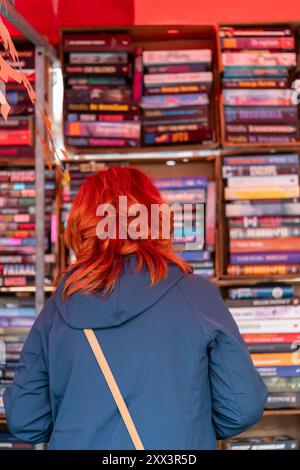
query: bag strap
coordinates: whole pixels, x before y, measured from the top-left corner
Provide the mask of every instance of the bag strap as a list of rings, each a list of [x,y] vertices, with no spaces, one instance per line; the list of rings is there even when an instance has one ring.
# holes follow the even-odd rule
[[[119,411],[130,436],[136,450],[145,450],[127,406],[125,402],[115,379],[107,361],[99,343],[93,330],[91,329],[84,329],[84,332],[92,350],[109,388],[112,394]]]

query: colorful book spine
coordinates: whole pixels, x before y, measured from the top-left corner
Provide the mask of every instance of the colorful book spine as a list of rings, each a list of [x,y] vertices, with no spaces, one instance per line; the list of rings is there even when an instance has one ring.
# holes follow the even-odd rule
[[[300,268],[299,264],[291,264],[287,265],[283,264],[279,265],[273,265],[270,264],[266,265],[246,265],[242,266],[236,265],[227,265],[227,274],[234,277],[241,276],[254,276],[252,277],[261,276],[286,276],[290,275],[290,276],[294,275],[296,276],[300,274]]]
[[[143,51],[143,63],[148,66],[150,65],[173,64],[180,64],[199,63],[203,62],[206,63],[210,63],[212,60],[212,51],[209,49],[191,49],[187,50],[171,50],[149,51]]]
[[[230,288],[228,292],[229,298],[234,300],[237,299],[261,299],[272,298],[277,299],[286,298],[290,298],[294,297],[295,293],[294,286],[290,285],[285,286],[259,287],[248,288],[250,287],[242,288],[244,287],[238,288]]]

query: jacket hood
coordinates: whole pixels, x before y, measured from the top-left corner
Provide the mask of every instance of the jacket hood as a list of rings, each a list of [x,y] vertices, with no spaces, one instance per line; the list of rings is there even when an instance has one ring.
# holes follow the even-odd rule
[[[148,270],[144,266],[140,272],[136,272],[136,261],[131,259],[125,264],[124,269],[112,293],[108,295],[104,295],[100,292],[96,294],[83,294],[79,290],[66,299],[61,298],[64,284],[66,278],[62,279],[55,294],[55,301],[56,307],[64,320],[69,326],[76,329],[93,328],[107,328],[118,326],[135,317],[148,309],[167,293],[184,275],[180,268],[175,265],[169,265],[169,268],[167,277],[155,285],[150,286],[151,281]]]

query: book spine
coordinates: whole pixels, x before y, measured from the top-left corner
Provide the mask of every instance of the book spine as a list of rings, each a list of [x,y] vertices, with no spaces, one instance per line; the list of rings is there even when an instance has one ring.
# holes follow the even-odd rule
[[[251,357],[255,367],[267,367],[271,366],[272,367],[283,366],[300,365],[300,354],[293,352],[295,353],[268,353],[252,354]]]
[[[79,112],[83,111],[100,112],[120,113],[135,112],[138,110],[137,106],[124,103],[101,103],[93,102],[91,103],[75,103],[67,104],[67,109],[70,111],[74,111]]]
[[[300,263],[300,253],[297,252],[293,253],[252,253],[254,254],[249,253],[245,254],[230,254],[230,264],[234,265],[239,264],[237,265],[275,264],[293,264]]]
[[[267,333],[300,333],[300,320],[292,319],[294,320],[286,319],[279,319],[255,320],[239,320],[238,325],[241,334],[250,334]]]
[[[224,98],[224,105],[231,106],[236,106],[251,105],[250,102],[254,105],[259,104],[266,106],[265,102],[272,106],[297,105],[297,91],[289,89],[275,90],[247,90],[247,94],[244,90],[233,90],[224,90],[223,94]],[[282,104],[279,102],[282,101]]]
[[[205,215],[205,240],[207,248],[211,251],[215,251],[216,237],[216,182],[210,181],[207,188],[207,201]]]
[[[300,406],[300,393],[298,392],[273,392],[268,395],[265,405],[265,409],[270,409],[291,408],[299,408]]]
[[[196,131],[203,130],[206,126],[202,124],[188,123],[186,124],[175,124],[167,125],[169,124],[160,125],[156,125],[152,124],[151,126],[145,125],[144,125],[143,129],[144,133],[151,133],[172,132],[179,132],[192,131]]]
[[[262,276],[283,275],[281,276],[288,275],[300,275],[300,269],[299,264],[292,264],[290,265],[247,265],[243,266],[235,265],[229,265],[227,268],[227,274],[231,276]]]
[[[213,75],[212,72],[195,72],[193,73],[186,73],[164,74],[148,74],[144,75],[144,82],[145,86],[161,85],[168,84],[173,84],[180,83],[178,84],[187,83],[212,83],[213,79]]]
[[[208,106],[203,106],[199,107],[195,106],[182,106],[180,107],[169,108],[161,109],[146,109],[143,113],[145,120],[168,119],[184,119],[188,118],[190,119],[194,117],[197,118],[208,118],[209,114]]]
[[[248,347],[250,353],[292,353],[299,349],[300,343],[300,342],[298,343],[269,343],[253,344],[249,344]],[[299,387],[299,392],[300,390],[300,385]]]
[[[300,367],[296,366],[279,366],[277,367],[258,367],[257,370],[263,378],[264,377],[299,377],[300,375]]]
[[[133,89],[133,100],[138,103],[141,99],[143,90],[143,63],[142,56],[143,52],[141,47],[138,47],[135,54],[134,65]]]
[[[229,308],[252,307],[265,307],[267,308],[273,306],[277,307],[278,306],[298,306],[300,302],[300,297],[288,297],[286,298],[249,298],[233,300],[231,299],[225,299],[225,302],[228,307]],[[280,292],[280,287],[279,290]]]
[[[285,305],[277,306],[273,305],[271,306],[253,306],[245,307],[247,306],[237,307],[230,307],[230,311],[233,317],[238,321],[240,320],[255,319],[255,320],[262,319],[262,320],[272,318],[278,319],[285,318],[300,318],[300,305]]]
[[[294,37],[248,37],[228,38],[224,37],[226,38],[221,38],[221,47],[224,49],[253,49],[278,50],[276,49],[282,50],[295,49],[295,44]]]
[[[224,66],[250,66],[248,65],[257,66],[282,66],[289,67],[296,66],[296,52],[283,52],[277,53],[260,51],[256,53],[251,51],[252,52],[222,52],[222,61]]]
[[[266,343],[271,344],[288,343],[299,344],[300,340],[300,333],[264,333],[260,334],[242,334],[244,341],[248,344],[261,344]]]
[[[202,93],[206,93],[210,91],[211,85],[210,83],[196,83],[198,84],[176,85],[172,85],[152,86],[148,86],[145,90],[145,95],[175,94],[179,94]]]
[[[210,49],[194,50],[177,50],[155,51],[143,51],[143,61],[144,65],[148,66],[153,65],[162,65],[177,64],[202,63],[210,63],[212,60],[212,52]]]
[[[260,204],[237,204],[231,203],[233,204],[226,204],[225,209],[226,217],[238,217],[261,216],[271,216],[275,214],[279,216],[300,216],[300,204],[298,203]]]
[[[145,73],[150,74],[164,74],[185,73],[198,72],[202,72],[207,70],[207,64],[203,63],[192,63],[188,64],[181,64],[169,65],[147,66],[145,68]]]
[[[167,95],[142,96],[141,107],[145,109],[168,108],[172,108],[182,106],[194,106],[209,105],[209,100],[207,94],[203,93],[204,94],[197,94]]]
[[[25,129],[21,130],[12,130],[10,131],[0,130],[0,146],[14,145],[19,146],[31,146],[33,142],[33,136],[31,130],[32,129]]]
[[[228,187],[235,188],[246,187],[255,188],[259,187],[276,186],[299,186],[299,175],[289,175],[271,176],[265,175],[267,176],[255,176],[247,177],[233,176],[228,178],[227,183]]]
[[[288,78],[289,74],[288,68],[284,66],[232,66],[226,67],[223,74],[225,79],[228,78],[245,78],[253,77],[253,78],[257,77],[261,78],[261,77],[284,78]]]
[[[300,377],[264,377],[263,380],[265,384],[268,388],[269,392],[300,392]]]
[[[121,64],[128,64],[128,52],[98,52],[100,53],[94,52],[74,52],[69,54],[69,64],[73,65],[76,64],[110,64],[108,65],[114,64],[118,65]]]
[[[288,88],[288,78],[272,78],[266,79],[244,78],[240,79],[222,79],[222,85],[223,89],[261,89],[261,88],[265,89]]]
[[[180,177],[178,178],[161,178],[153,179],[153,182],[159,190],[164,189],[176,189],[199,188],[207,188],[207,177]]]
[[[246,155],[241,157],[239,156],[229,156],[224,157],[224,165],[241,165],[245,166],[252,165],[282,165],[287,166],[291,164],[299,166],[299,156],[296,154],[287,154],[285,155],[262,155],[258,156]]]
[[[289,298],[294,297],[295,291],[293,286],[278,286],[274,287],[264,287],[254,288],[256,287],[250,288],[230,288],[228,292],[230,299],[261,299],[272,298],[276,299],[285,298]]]
[[[69,34],[64,37],[64,51],[68,52],[72,51],[76,52],[81,51],[87,52],[88,51],[95,51],[111,49],[127,48],[131,42],[131,37],[127,34],[117,34],[95,33],[91,33],[87,34]]]
[[[222,166],[222,172],[223,178],[240,177],[250,176],[253,177],[268,177],[280,175],[288,175],[292,174],[294,175],[298,175],[298,167],[290,165],[291,166],[275,165],[261,165],[253,166],[255,165],[243,166]]]
[[[207,141],[212,141],[212,134],[210,130],[203,129],[201,130],[192,131],[176,132],[154,133],[148,133],[144,134],[144,145],[150,145],[157,144],[161,145],[173,143],[187,143]]]
[[[116,137],[132,139],[138,139],[140,136],[141,127],[140,123],[131,122],[117,123],[96,122],[96,123],[68,122],[66,125],[66,134],[69,136],[96,137]]]
[[[226,132],[233,134],[235,133],[242,134],[240,133],[251,134],[262,134],[266,133],[267,134],[290,134],[288,133],[295,134],[297,131],[297,125],[264,125],[242,124],[226,124],[225,127]]]
[[[242,107],[232,106],[225,106],[224,109],[225,122],[230,124],[257,123],[267,123],[271,122],[275,124],[284,122],[285,123],[297,123],[298,115],[296,106],[269,106],[261,107],[263,106],[254,107],[246,106]]]
[[[224,192],[226,200],[253,199],[274,199],[297,198],[300,196],[300,190],[299,186],[295,187],[290,187],[274,187],[244,188],[226,187]]]
[[[96,147],[126,147],[124,148],[139,147],[140,143],[139,139],[132,139],[110,138],[77,138],[69,137],[66,139],[68,145],[73,146],[78,146],[89,147],[87,146]]]
[[[276,228],[248,228],[244,229],[234,228],[230,228],[229,233],[230,239],[235,240],[239,239],[264,238],[279,238],[296,237],[300,236],[300,227],[280,227]]]
[[[254,252],[258,253],[263,252],[280,252],[284,251],[291,252],[300,251],[300,238],[285,237],[280,239],[280,245],[277,239],[258,239],[236,240],[230,240],[230,253],[248,253]]]

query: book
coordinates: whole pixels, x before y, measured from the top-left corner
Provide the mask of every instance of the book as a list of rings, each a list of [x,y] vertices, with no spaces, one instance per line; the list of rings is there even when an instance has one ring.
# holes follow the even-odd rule
[[[300,263],[300,252],[283,253],[279,252],[277,253],[258,253],[234,254],[230,254],[229,259],[230,257],[230,264],[235,265],[242,265],[273,264],[293,264]]]
[[[224,106],[224,115],[226,124],[263,123],[263,124],[270,123],[274,125],[281,123],[293,124],[297,125],[298,121],[297,106],[257,106],[253,107],[249,106]]]
[[[294,365],[292,366],[288,366],[266,367],[258,367],[256,368],[259,373],[262,377],[300,377],[300,367]]]
[[[257,52],[252,51],[226,52],[222,52],[222,62],[225,67],[232,66],[275,66],[277,65],[289,67],[296,66],[296,52],[267,52],[262,50]]]
[[[282,450],[299,450],[299,444],[297,440],[291,437],[287,436],[260,436],[258,437],[250,437],[232,438],[227,441],[226,446],[227,450],[239,450],[248,451],[252,450],[256,451],[263,450],[271,451]]]
[[[224,49],[251,49],[282,50],[295,49],[295,42],[294,37],[272,37],[268,36],[264,37],[258,36],[260,37],[251,36],[253,37],[233,37],[229,38],[227,37],[221,38],[221,47]]]
[[[300,365],[300,353],[294,352],[279,353],[275,352],[276,353],[268,353],[250,354],[255,367],[283,366]]]
[[[299,408],[300,406],[300,392],[272,392],[268,394],[267,399],[265,405],[265,409],[282,409]]]
[[[263,377],[263,380],[269,391],[270,392],[284,392],[288,391],[295,392],[300,392],[300,377]]]
[[[164,74],[160,73],[156,74],[148,74],[144,75],[144,83],[146,87],[151,86],[157,85],[185,83],[212,83],[213,79],[213,74],[209,71],[207,72],[200,72],[182,73]]]
[[[264,299],[268,298],[272,299],[290,298],[294,297],[295,293],[294,286],[290,285],[276,286],[255,287],[249,288],[251,287],[231,288],[229,289],[228,294],[231,299]]]
[[[252,277],[261,276],[273,276],[300,275],[300,268],[299,264],[293,264],[287,265],[283,264],[279,265],[272,265],[245,265],[241,266],[237,265],[227,265],[227,274],[231,276],[254,276]]]
[[[252,343],[248,345],[249,352],[253,354],[253,353],[257,354],[258,353],[292,353],[299,350],[300,346],[300,340],[297,344],[297,342],[293,343],[263,343],[255,344],[257,343],[252,344]],[[300,385],[299,387],[299,392],[300,390]]]
[[[259,334],[243,334],[244,341],[248,344],[256,344],[267,343],[271,344],[286,343],[299,343],[300,339],[300,333],[261,333]]]
[[[285,319],[260,319],[238,320],[238,326],[241,334],[248,334],[275,333],[300,333],[300,320],[294,319]]]
[[[212,61],[212,51],[209,49],[189,49],[187,50],[171,50],[147,51],[143,51],[143,63],[146,65],[176,64],[202,63],[200,62],[209,63]]]
[[[237,321],[245,319],[253,319],[257,320],[259,319],[278,318],[278,319],[285,318],[293,318],[297,319],[300,318],[300,305],[298,304],[296,305],[267,305],[259,306],[255,305],[251,306],[245,306],[239,307],[233,306],[229,306],[231,314],[235,319]]]
[[[276,238],[270,239],[269,238],[263,239],[254,239],[256,238],[241,240],[230,240],[230,253],[241,253],[254,252],[258,253],[263,252],[289,251],[293,252],[296,251],[300,251],[300,237],[293,237],[280,238],[280,246]],[[0,241],[1,244],[1,238]]]

